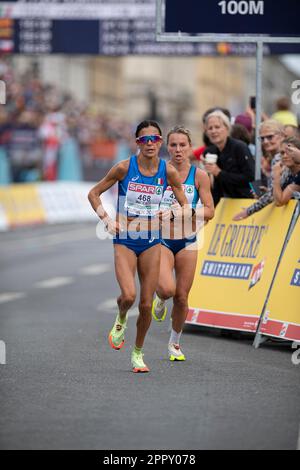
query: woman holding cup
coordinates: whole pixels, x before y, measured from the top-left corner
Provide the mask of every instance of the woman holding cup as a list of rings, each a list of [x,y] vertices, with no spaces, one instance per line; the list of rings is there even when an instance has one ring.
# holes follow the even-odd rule
[[[231,126],[228,117],[221,111],[214,111],[207,116],[205,121],[206,133],[212,145],[207,148],[204,154],[205,164],[205,169],[213,179],[212,182],[212,192],[215,205],[218,203],[221,197],[238,198],[252,198],[249,183],[254,180],[255,163],[250,151],[246,144],[230,137]]]

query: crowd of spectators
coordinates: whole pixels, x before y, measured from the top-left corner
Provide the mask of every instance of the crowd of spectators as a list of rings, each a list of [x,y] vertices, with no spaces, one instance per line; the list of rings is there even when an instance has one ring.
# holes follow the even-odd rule
[[[42,82],[33,70],[21,76],[17,75],[7,61],[0,60],[0,79],[6,83],[6,105],[0,107],[0,173],[3,160],[7,162],[10,182],[53,181],[60,179],[76,179],[75,174],[79,180],[85,178],[84,170],[91,168],[90,176],[98,177],[93,172],[95,161],[100,166],[110,165],[119,160],[126,158],[136,150],[131,124],[122,120],[98,114],[94,109],[78,101],[72,96],[53,85]],[[198,164],[209,173],[215,205],[221,197],[242,198],[260,198],[246,211],[237,215],[237,219],[243,218],[260,209],[273,200],[273,166],[280,160],[281,144],[284,138],[293,138],[300,139],[300,133],[297,117],[290,109],[290,100],[286,97],[280,97],[276,103],[276,112],[270,117],[262,114],[262,124],[259,130],[262,145],[261,174],[261,195],[253,192],[255,145],[255,127],[256,121],[255,110],[249,106],[243,113],[233,117],[228,109],[217,106],[206,111],[202,117],[203,145],[192,152],[191,159],[194,164]],[[213,164],[206,162],[206,153],[215,154],[216,160]],[[291,173],[287,170],[282,173],[283,177]],[[72,172],[72,166],[78,170]]]
[[[122,143],[129,152],[135,147],[132,138],[132,129],[130,124],[121,120],[102,115],[97,113],[87,105],[80,103],[69,94],[55,86],[41,82],[32,72],[17,76],[11,66],[6,61],[0,61],[0,79],[6,83],[6,106],[0,106],[0,150],[5,153],[8,162],[11,182],[46,181],[52,181],[59,178],[59,166],[64,144],[71,138],[78,148],[79,164],[83,167],[88,167],[96,159],[102,158],[112,161],[118,158],[118,149],[117,144]]]

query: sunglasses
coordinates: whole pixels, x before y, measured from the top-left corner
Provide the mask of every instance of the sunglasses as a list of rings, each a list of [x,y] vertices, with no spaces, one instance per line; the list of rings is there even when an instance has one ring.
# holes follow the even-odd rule
[[[147,136],[142,136],[137,138],[136,141],[140,144],[146,145],[149,141],[152,143],[156,143],[161,142],[162,138],[160,135],[145,135]]]
[[[263,142],[264,140],[271,141],[276,134],[271,134],[273,135],[260,136],[260,140]]]

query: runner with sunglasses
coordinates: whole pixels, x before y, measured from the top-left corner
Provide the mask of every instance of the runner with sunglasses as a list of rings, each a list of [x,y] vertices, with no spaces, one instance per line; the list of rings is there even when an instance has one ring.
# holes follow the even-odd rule
[[[197,261],[197,242],[196,235],[203,223],[214,217],[214,204],[210,189],[210,181],[208,175],[203,171],[191,165],[189,158],[192,148],[190,132],[185,127],[177,126],[170,131],[167,138],[168,151],[171,157],[168,167],[176,168],[190,206],[194,214],[190,224],[183,222],[177,215],[177,204],[172,188],[168,187],[165,192],[161,204],[161,209],[166,211],[162,219],[168,221],[168,210],[173,212],[175,216],[168,234],[169,226],[162,226],[162,238],[160,271],[156,297],[153,302],[152,309],[152,315],[156,321],[162,321],[166,318],[167,308],[164,301],[173,296],[172,323],[172,328],[168,346],[168,353],[170,361],[184,361],[185,357],[179,346],[182,331],[188,311],[188,295],[192,285]],[[175,269],[175,280],[173,275]]]
[[[134,303],[136,296],[135,275],[138,271],[140,283],[139,315],[137,321],[137,329],[135,345],[131,355],[132,372],[149,372],[149,367],[144,363],[142,350],[145,338],[151,322],[151,308],[153,296],[156,288],[160,264],[160,230],[159,209],[163,194],[167,186],[171,185],[178,202],[182,206],[187,203],[178,175],[174,167],[168,166],[164,160],[159,159],[159,153],[162,143],[162,133],[158,124],[154,121],[142,121],[137,127],[135,135],[139,153],[126,160],[115,165],[108,173],[89,193],[89,198],[91,205],[105,225],[108,232],[113,235],[115,266],[116,277],[122,292],[117,300],[119,310],[112,329],[109,334],[109,345],[116,350],[120,350],[124,345],[124,336],[127,323],[127,313]],[[117,182],[119,191],[118,197],[117,216],[115,222],[109,217],[102,205],[100,196]],[[188,216],[188,209],[182,211]]]

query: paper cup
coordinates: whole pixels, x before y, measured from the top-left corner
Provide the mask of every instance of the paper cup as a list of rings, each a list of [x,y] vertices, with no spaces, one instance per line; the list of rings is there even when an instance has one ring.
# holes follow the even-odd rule
[[[218,155],[209,153],[208,152],[205,156],[205,162],[210,164],[214,164],[216,163],[218,159]]]

